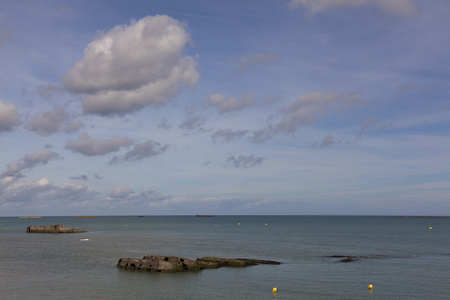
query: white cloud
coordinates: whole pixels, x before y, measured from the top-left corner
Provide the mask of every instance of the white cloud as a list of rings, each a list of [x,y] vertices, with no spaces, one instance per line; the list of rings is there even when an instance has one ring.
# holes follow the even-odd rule
[[[116,187],[109,195],[109,197],[114,198],[125,198],[134,193],[132,189],[128,187],[124,186],[118,186],[120,187]]]
[[[274,125],[275,132],[294,133],[299,126],[305,126],[316,120],[318,116],[330,110],[334,110],[338,112],[345,109],[349,105],[364,102],[359,93],[345,94],[341,94],[333,93],[325,94],[321,92],[302,95],[299,99],[286,108],[282,110],[283,117],[279,122]]]
[[[77,131],[85,126],[84,123],[78,120],[73,120],[75,121],[68,122],[65,127],[65,131],[71,133],[69,132],[73,132]]]
[[[1,102],[0,100],[0,133],[3,131],[10,131],[16,126],[20,124],[20,119],[18,111],[15,105],[6,103]]]
[[[45,150],[38,150],[31,154],[27,154],[21,159],[8,164],[6,169],[1,175],[0,173],[0,178],[7,177],[5,176],[19,177],[21,176],[20,172],[25,169],[30,169],[34,167],[39,164],[47,164],[50,160],[58,158],[60,156],[56,153],[51,151]]]
[[[151,206],[164,200],[168,198],[161,195],[155,191],[151,189],[146,188],[141,190],[141,192],[137,193],[130,188],[126,186],[119,186],[114,189],[106,198],[105,204],[110,208],[114,208],[119,207],[123,208],[126,207],[134,207]]]
[[[415,6],[413,0],[290,0],[288,5],[292,8],[295,8],[301,5],[305,8],[312,13],[319,13],[329,9],[337,8],[342,7],[354,7],[371,5],[375,5],[387,12],[392,13],[407,15],[413,14],[415,10]]]
[[[158,142],[150,140],[148,140],[143,143],[136,144],[133,149],[127,152],[123,157],[115,156],[111,159],[110,164],[118,162],[122,160],[124,161],[141,160],[149,157],[158,155],[166,152],[169,147],[169,144],[162,145]]]
[[[55,94],[58,95],[62,94],[64,91],[61,87],[53,85],[54,84],[47,84],[45,85],[39,85],[36,90],[36,91],[40,97],[47,100],[51,100],[52,98]]]
[[[35,182],[14,183],[10,185],[1,191],[1,196],[2,202],[30,201],[32,199],[37,195],[41,193],[49,191],[51,187],[50,181],[46,178],[43,178]]]
[[[130,25],[117,26],[105,33],[89,44],[85,50],[84,59],[76,63],[72,69],[68,71],[64,78],[66,88],[73,92],[87,94],[83,103],[84,112],[103,115],[132,112],[150,105],[162,105],[178,94],[182,85],[191,86],[198,81],[199,75],[196,70],[197,62],[191,56],[182,56],[183,49],[190,40],[190,36],[186,30],[184,24],[168,16],[159,15],[157,16],[148,16],[137,21],[132,21]]]
[[[114,137],[108,140],[106,139],[95,139],[90,137],[85,131],[78,136],[78,140],[74,141],[71,140],[67,143],[65,148],[82,154],[88,156],[103,155],[111,152],[115,152],[120,150],[120,148],[129,146],[133,144],[132,140],[127,137]]]
[[[47,136],[57,132],[63,130],[67,132],[72,132],[77,131],[85,125],[79,120],[72,120],[71,116],[67,113],[63,107],[56,105],[52,110],[41,112],[35,113],[32,117],[30,122],[27,127],[30,130],[42,136]]]
[[[215,93],[217,94],[209,94],[209,100],[210,104],[216,107],[219,113],[228,113],[234,111],[238,111],[254,105],[255,103],[254,97],[252,95],[248,95],[237,98],[235,96],[231,96],[227,99],[225,96]]]
[[[248,132],[248,130],[240,130],[224,129],[220,129],[215,132],[211,137],[214,143],[218,142],[217,141],[217,140],[221,140],[224,142],[229,142],[233,140],[234,139],[239,138],[245,136]]]
[[[206,121],[203,117],[199,116],[187,116],[179,126],[179,128],[188,130],[192,130],[198,128],[200,128]]]
[[[280,114],[281,118],[277,121],[273,122],[273,120],[276,120],[277,116],[273,116],[269,117],[269,123],[265,128],[255,131],[251,140],[256,143],[260,143],[265,141],[280,133],[291,134],[297,131],[299,127],[306,126],[314,122],[317,118],[330,111],[336,113],[341,112],[350,106],[359,103],[364,103],[365,101],[359,93],[342,94],[336,93],[330,93],[326,94],[322,92],[315,92],[317,93],[304,94],[297,100],[287,107],[281,109]]]
[[[29,209],[46,211],[51,207],[59,206],[60,207],[75,206],[79,205],[83,206],[89,201],[97,199],[97,192],[89,191],[85,185],[66,183],[59,187],[52,184],[48,178],[42,178],[36,181],[18,182],[11,181],[5,186],[0,186],[0,207],[17,206]]]
[[[29,124],[29,129],[43,136],[47,136],[60,130],[60,129],[66,122],[69,116],[62,107],[56,106],[53,110],[42,112],[37,113],[33,115],[31,122]]]

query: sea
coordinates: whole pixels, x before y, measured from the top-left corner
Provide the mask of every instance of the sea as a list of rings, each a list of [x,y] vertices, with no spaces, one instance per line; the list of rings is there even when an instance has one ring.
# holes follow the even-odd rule
[[[94,218],[75,218],[71,217],[44,217],[40,219],[20,219],[16,217],[0,217],[0,299],[259,299],[450,299],[450,218],[424,217],[364,216],[221,216],[207,217],[185,216],[98,216]],[[192,259],[204,257],[245,258],[279,261],[281,265],[259,265],[242,268],[225,267],[192,272],[164,273],[120,269],[115,266],[120,258],[141,258],[146,255],[179,256]],[[88,232],[58,234],[26,233],[26,226],[51,225],[55,224],[81,229]]]

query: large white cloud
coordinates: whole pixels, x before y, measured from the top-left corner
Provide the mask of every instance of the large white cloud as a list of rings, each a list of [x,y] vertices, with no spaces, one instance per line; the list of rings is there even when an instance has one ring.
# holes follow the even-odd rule
[[[15,105],[6,103],[1,102],[0,100],[0,133],[3,131],[10,131],[16,126],[20,124],[20,119],[18,111]]]
[[[190,40],[190,36],[186,29],[184,24],[168,16],[160,15],[156,16],[148,16],[137,21],[132,21],[130,25],[117,26],[102,35],[88,45],[84,52],[84,58],[75,64],[72,69],[68,71],[64,78],[66,88],[72,92],[86,94],[83,104],[84,112],[104,115],[126,113],[140,109],[150,105],[160,105],[166,103],[180,92],[180,87],[184,85],[193,85],[198,81],[199,75],[196,69],[197,63],[194,58],[187,56],[182,56],[183,49]]]
[[[377,5],[382,9],[390,13],[394,13],[399,14],[408,15],[412,14],[415,10],[413,0],[290,0],[288,4],[292,7],[296,7],[300,5],[304,6],[306,9],[312,13],[318,13],[329,9],[341,7],[353,7],[367,5]]]

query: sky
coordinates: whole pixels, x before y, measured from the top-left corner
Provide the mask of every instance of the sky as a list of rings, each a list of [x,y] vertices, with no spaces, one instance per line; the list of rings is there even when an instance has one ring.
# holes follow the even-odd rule
[[[205,0],[56,1],[6,0],[0,2],[0,216],[147,215],[450,215],[450,18],[450,2],[446,0],[263,0],[215,1]]]

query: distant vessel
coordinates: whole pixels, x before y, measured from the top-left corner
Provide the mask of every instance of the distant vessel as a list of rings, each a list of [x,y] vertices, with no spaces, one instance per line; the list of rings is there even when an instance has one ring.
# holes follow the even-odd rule
[[[40,219],[44,217],[39,216],[25,216],[23,217],[17,217],[20,219]]]
[[[214,215],[196,215],[196,217],[214,217]]]

